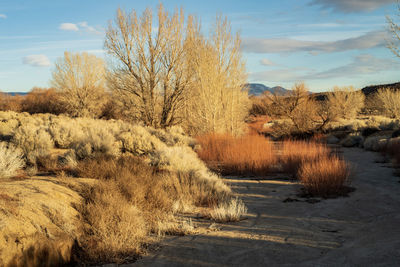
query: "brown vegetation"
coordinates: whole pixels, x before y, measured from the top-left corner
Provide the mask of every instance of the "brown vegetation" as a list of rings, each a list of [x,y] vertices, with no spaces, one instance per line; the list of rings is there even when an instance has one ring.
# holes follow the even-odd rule
[[[211,168],[218,170],[225,174],[249,174],[266,175],[272,170],[276,169],[276,158],[274,154],[274,144],[263,137],[258,135],[245,136],[236,138],[228,135],[206,135],[198,137],[197,139],[201,147],[198,153],[199,157],[208,163]]]
[[[298,173],[299,179],[304,187],[306,194],[313,196],[328,197],[344,195],[348,194],[348,188],[345,186],[349,184],[350,172],[349,164],[335,156],[330,157],[322,157],[312,161],[303,162]]]

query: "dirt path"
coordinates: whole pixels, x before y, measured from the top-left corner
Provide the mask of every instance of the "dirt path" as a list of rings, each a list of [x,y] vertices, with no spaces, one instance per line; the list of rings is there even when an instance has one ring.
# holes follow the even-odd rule
[[[354,148],[344,150],[344,157],[352,163],[356,170],[352,185],[357,189],[347,198],[331,199],[312,204],[296,196],[299,185],[277,177],[264,180],[249,178],[227,178],[233,189],[245,202],[249,209],[248,219],[237,223],[211,225],[210,230],[197,235],[167,238],[161,243],[161,248],[133,264],[140,266],[273,266],[277,265],[290,266],[400,266],[400,187],[399,178],[392,175],[392,170],[389,164],[377,163],[378,154]],[[300,201],[283,202],[287,197]],[[198,220],[200,224],[211,223]]]

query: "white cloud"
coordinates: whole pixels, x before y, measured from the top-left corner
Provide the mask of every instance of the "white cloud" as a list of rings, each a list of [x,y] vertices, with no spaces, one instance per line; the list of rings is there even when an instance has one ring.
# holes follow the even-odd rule
[[[395,0],[314,0],[309,4],[314,5],[318,5],[323,7],[321,8],[330,8],[336,11],[339,11],[347,13],[354,12],[371,11],[377,9],[382,6],[389,4],[393,4]]]
[[[8,17],[4,14],[0,14],[0,18],[2,19],[6,19]]]
[[[260,60],[260,64],[266,66],[273,66],[277,65],[277,64],[266,58]]]
[[[85,21],[82,22],[79,22],[78,24],[80,27],[81,28],[85,30],[90,33],[99,34],[100,34],[102,33],[93,27],[88,25],[89,24]]]
[[[47,67],[51,65],[50,61],[46,55],[40,54],[38,55],[33,55],[25,56],[23,59],[23,63],[29,65],[36,67]]]
[[[63,23],[61,24],[60,24],[59,28],[60,30],[71,31],[79,31],[79,29],[77,25],[73,23]]]
[[[336,41],[309,41],[286,38],[271,38],[263,39],[253,38],[243,39],[243,48],[244,52],[263,53],[279,53],[298,52],[303,51],[312,53],[325,52],[338,52],[352,50],[367,49],[386,45],[386,40],[388,36],[388,33],[384,31],[372,31],[360,36]]]
[[[85,31],[89,33],[95,34],[99,34],[103,33],[92,26],[88,25],[89,24],[85,21],[77,23],[64,23],[60,24],[59,29],[69,31]]]

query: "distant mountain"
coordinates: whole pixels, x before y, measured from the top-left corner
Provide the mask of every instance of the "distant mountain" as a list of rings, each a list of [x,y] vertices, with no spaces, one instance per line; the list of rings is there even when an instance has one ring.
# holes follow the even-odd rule
[[[259,96],[260,95],[264,92],[267,91],[273,94],[275,93],[279,95],[283,95],[288,92],[288,90],[280,86],[270,87],[265,86],[264,84],[254,83],[249,83],[245,85],[249,87],[249,95]]]
[[[13,96],[20,95],[24,96],[22,95],[26,95],[29,93],[27,92],[3,92],[1,93],[7,94]]]

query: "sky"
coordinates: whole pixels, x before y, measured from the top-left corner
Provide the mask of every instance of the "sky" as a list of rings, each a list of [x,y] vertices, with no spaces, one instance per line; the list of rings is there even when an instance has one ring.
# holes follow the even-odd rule
[[[278,86],[290,88],[297,82],[305,82],[313,92],[330,90],[335,86],[346,86],[351,85],[358,88],[373,84],[399,82],[400,58],[396,58],[386,46],[389,39],[386,14],[394,18],[400,13],[392,0],[246,0],[222,0],[182,1],[166,0],[162,2],[166,9],[172,12],[176,8],[183,8],[186,14],[196,15],[201,21],[203,30],[206,34],[215,20],[217,14],[226,15],[230,21],[234,32],[240,32],[242,43],[242,51],[246,64],[249,82],[262,83],[269,87]],[[0,0],[0,92],[28,92],[34,87],[49,87],[55,60],[63,56],[64,51],[92,53],[100,57],[108,57],[103,48],[105,30],[109,22],[113,20],[118,7],[128,11],[134,9],[140,14],[147,6],[155,10],[160,1],[118,0]]]

